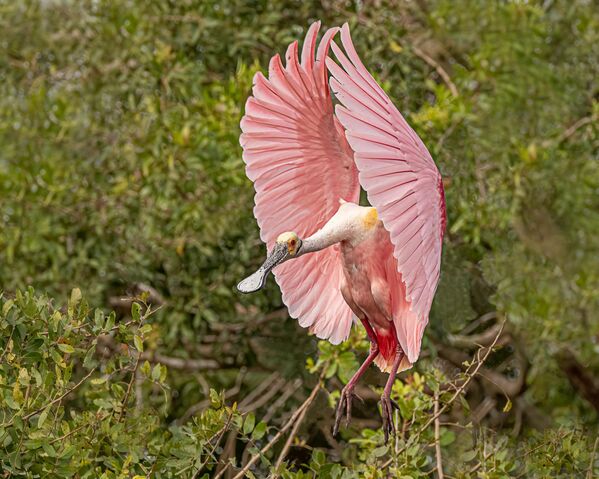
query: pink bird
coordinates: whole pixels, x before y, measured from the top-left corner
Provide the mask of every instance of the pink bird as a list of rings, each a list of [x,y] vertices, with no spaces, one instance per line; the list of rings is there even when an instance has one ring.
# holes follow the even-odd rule
[[[391,391],[397,372],[410,368],[419,356],[422,338],[439,278],[442,243],[446,221],[444,192],[441,176],[426,147],[363,65],[352,43],[348,25],[325,31],[315,54],[320,22],[315,22],[307,33],[299,61],[297,40],[287,48],[285,68],[277,54],[270,60],[268,79],[258,72],[254,78],[253,93],[247,101],[240,140],[248,177],[253,181],[256,192],[254,213],[260,228],[261,237],[270,252],[260,269],[238,284],[238,289],[245,294],[263,288],[268,274],[272,269],[290,314],[319,338],[338,344],[348,338],[354,316],[363,324],[371,343],[369,355],[342,391],[337,409],[334,430],[336,435],[344,413],[349,424],[355,385],[372,362],[389,375],[380,401],[386,441],[393,431]],[[366,191],[371,207],[359,206],[360,186]],[[330,94],[327,67],[331,75],[330,86],[340,103],[334,107]],[[332,40],[340,29],[344,53]],[[339,63],[328,56],[331,47]]]

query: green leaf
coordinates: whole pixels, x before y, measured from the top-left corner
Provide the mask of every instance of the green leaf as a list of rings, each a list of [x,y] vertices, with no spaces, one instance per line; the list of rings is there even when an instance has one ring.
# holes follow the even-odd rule
[[[115,323],[116,316],[114,312],[111,312],[108,316],[106,320],[106,322],[104,326],[104,330],[109,331],[114,327]]]
[[[334,362],[331,362],[328,366],[325,373],[325,377],[328,379],[334,376],[337,370],[338,366],[338,364]]]
[[[476,449],[475,449],[468,451],[464,452],[461,456],[461,460],[464,462],[469,462],[476,458],[478,453]]]
[[[138,331],[140,335],[145,335],[152,331],[152,325],[148,324],[144,324]]]
[[[46,420],[51,409],[51,406],[46,407],[41,413],[38,418],[37,427],[40,428],[42,427]]]
[[[141,307],[139,303],[137,302],[133,302],[131,308],[131,314],[133,321],[138,322],[140,321],[141,315]]]
[[[65,353],[70,354],[74,353],[75,351],[75,350],[71,345],[64,343],[59,343],[58,346],[59,349]]]
[[[247,435],[251,433],[253,431],[255,424],[255,415],[251,412],[246,415],[243,426],[243,433]]]
[[[135,335],[133,339],[134,341],[135,348],[140,352],[143,352],[144,348],[143,343],[143,341],[141,337],[137,335]]]
[[[8,300],[3,304],[2,309],[2,316],[6,316],[14,304],[14,300]]]
[[[85,357],[84,358],[83,365],[87,370],[91,369],[97,365],[97,361],[94,356],[96,351],[96,347],[91,347],[86,353]]]
[[[216,390],[211,388],[209,393],[211,404],[213,408],[218,409],[221,407],[222,403],[220,395],[218,394]]]
[[[18,377],[18,381],[21,385],[25,386],[29,385],[31,379],[28,371],[26,368],[23,368],[19,369]]]
[[[381,457],[387,454],[389,450],[389,447],[386,445],[378,447],[377,448],[373,450],[373,455],[376,457]]]
[[[456,437],[455,433],[453,431],[446,429],[444,429],[441,434],[440,441],[441,446],[446,446],[454,442]]]
[[[260,440],[265,434],[267,429],[267,425],[264,421],[260,421],[255,427],[252,433],[252,439],[256,440]]]
[[[152,380],[155,381],[159,381],[161,374],[161,368],[159,363],[155,364],[152,370],[151,377]]]
[[[324,452],[322,450],[318,449],[314,449],[312,453],[312,460],[316,465],[320,466],[324,465],[326,461],[326,457]]]
[[[164,383],[166,381],[167,375],[168,370],[166,366],[162,365],[160,365],[160,382]]]

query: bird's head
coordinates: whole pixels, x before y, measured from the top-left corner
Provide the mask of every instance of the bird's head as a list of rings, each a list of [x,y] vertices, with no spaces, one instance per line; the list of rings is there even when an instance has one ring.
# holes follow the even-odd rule
[[[298,253],[301,246],[302,242],[298,235],[294,232],[284,232],[277,237],[276,241],[276,245],[283,245],[285,246],[290,257],[294,257]]]
[[[298,256],[303,242],[295,232],[285,232],[278,236],[273,247],[262,266],[254,273],[243,280],[237,285],[237,289],[243,293],[249,293],[257,291],[264,287],[268,275],[274,267],[288,260]]]

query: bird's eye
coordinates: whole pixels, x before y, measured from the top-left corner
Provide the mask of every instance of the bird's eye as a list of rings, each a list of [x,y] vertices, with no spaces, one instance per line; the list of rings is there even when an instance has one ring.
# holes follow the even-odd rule
[[[290,241],[290,246],[295,247],[296,243],[296,239],[295,241],[294,239]]]

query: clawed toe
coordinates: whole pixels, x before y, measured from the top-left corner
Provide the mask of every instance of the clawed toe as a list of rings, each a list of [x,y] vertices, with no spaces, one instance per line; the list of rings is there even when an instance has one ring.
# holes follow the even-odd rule
[[[341,391],[341,395],[339,401],[336,412],[335,422],[333,430],[333,436],[336,436],[338,433],[341,420],[345,412],[346,420],[346,427],[348,426],[351,420],[351,415],[353,398],[356,397],[361,400],[363,400],[353,392],[353,388],[346,388]]]
[[[393,419],[393,408],[400,409],[396,402],[390,399],[390,397],[383,395],[381,398],[381,411],[383,423],[383,426],[382,426],[385,438],[385,444],[387,444],[390,435],[396,433],[395,425]]]

